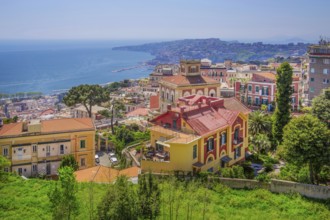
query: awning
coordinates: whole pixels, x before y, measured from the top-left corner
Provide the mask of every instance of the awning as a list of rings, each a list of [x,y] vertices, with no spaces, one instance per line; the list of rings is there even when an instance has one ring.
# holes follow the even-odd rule
[[[227,163],[232,160],[229,156],[225,156],[221,158],[221,162],[222,161],[224,162]]]
[[[193,164],[193,166],[199,168],[203,166],[204,166],[204,164],[199,162],[197,162]]]

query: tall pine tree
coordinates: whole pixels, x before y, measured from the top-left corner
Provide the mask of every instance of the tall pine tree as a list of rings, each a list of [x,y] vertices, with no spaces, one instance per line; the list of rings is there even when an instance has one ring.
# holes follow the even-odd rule
[[[274,139],[279,143],[277,144],[282,143],[283,135],[283,129],[286,124],[290,121],[291,117],[291,96],[293,92],[292,85],[292,76],[293,72],[291,67],[288,62],[283,62],[277,70],[276,81],[276,108],[273,117],[274,117],[272,129]]]

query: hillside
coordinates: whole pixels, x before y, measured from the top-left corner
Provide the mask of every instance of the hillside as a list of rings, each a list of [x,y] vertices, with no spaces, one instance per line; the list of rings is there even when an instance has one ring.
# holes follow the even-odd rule
[[[146,44],[134,46],[125,46],[112,48],[115,50],[125,50],[132,51],[147,52],[155,56],[153,60],[148,62],[149,64],[170,63],[176,63],[181,59],[197,59],[208,58],[215,62],[222,62],[226,59],[230,59],[234,61],[263,61],[278,56],[288,57],[289,56],[300,56],[306,53],[309,44],[301,43],[295,44],[291,43],[287,44],[263,44],[262,42],[252,43],[241,43],[237,41],[224,41],[214,38],[208,39],[190,39]]]
[[[207,201],[199,196],[187,195],[187,190],[181,188],[173,190],[168,190],[171,185],[165,182],[161,186],[163,196],[161,197],[166,200],[171,192],[175,197],[181,199],[174,199],[174,206],[179,205],[178,219],[186,219],[186,205],[188,201],[191,202],[191,198],[194,198],[194,206],[193,213],[194,219],[202,219],[203,202],[207,202],[206,211],[206,219],[319,219],[327,219],[330,215],[329,207],[322,203],[306,199],[296,194],[292,195],[273,194],[265,190],[233,190],[223,186],[219,185],[211,190],[207,189],[201,194],[206,196]],[[51,219],[51,214],[50,203],[48,199],[47,194],[55,182],[35,179],[25,180],[18,178],[12,178],[10,182],[6,183],[0,183],[0,219]],[[80,213],[77,219],[89,219],[89,202],[90,195],[93,195],[95,209],[105,193],[107,188],[112,185],[102,184],[94,184],[80,183],[78,186],[78,200],[80,204]],[[159,219],[169,219],[168,210],[168,204],[163,201],[161,205],[161,211]]]

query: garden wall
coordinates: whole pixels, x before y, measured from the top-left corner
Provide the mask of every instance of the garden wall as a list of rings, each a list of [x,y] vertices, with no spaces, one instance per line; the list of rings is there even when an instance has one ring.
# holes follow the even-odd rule
[[[224,178],[214,177],[210,177],[209,180],[212,181],[216,181],[231,188],[238,189],[251,189],[260,188],[269,190],[276,193],[290,193],[294,192],[310,198],[323,199],[330,199],[330,187],[326,186],[323,186],[308,184],[299,183],[287,181],[273,179],[268,183],[260,182],[255,180],[243,179]]]

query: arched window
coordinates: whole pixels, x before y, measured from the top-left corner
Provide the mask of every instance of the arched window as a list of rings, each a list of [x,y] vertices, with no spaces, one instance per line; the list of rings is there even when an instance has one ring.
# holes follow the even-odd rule
[[[212,137],[208,139],[207,142],[207,150],[208,152],[214,150],[214,138]]]
[[[207,161],[207,163],[209,163],[213,161],[213,157],[209,157]]]

